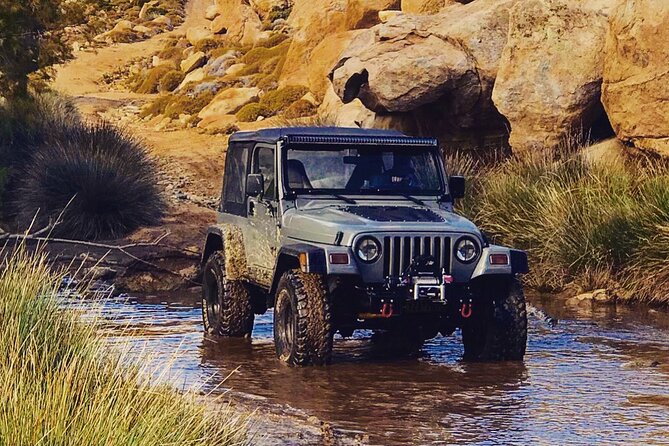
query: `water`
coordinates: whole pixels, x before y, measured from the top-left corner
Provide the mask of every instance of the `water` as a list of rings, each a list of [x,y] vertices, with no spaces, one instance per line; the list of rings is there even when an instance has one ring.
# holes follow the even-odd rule
[[[203,339],[199,305],[195,298],[165,298],[111,299],[102,307],[103,331],[111,342],[129,341],[140,351],[151,350],[155,364],[171,363],[171,373],[163,377],[177,386],[215,394],[226,392],[225,397],[278,416],[316,417],[328,423],[338,439],[352,438],[376,444],[669,444],[669,313],[642,308],[604,306],[566,307],[564,302],[548,296],[531,298],[528,353],[524,363],[462,363],[462,346],[458,335],[429,341],[417,359],[393,355],[392,351],[371,342],[367,332],[348,340],[336,339],[333,363],[330,367],[289,368],[278,362],[274,356],[271,313],[257,317],[252,340],[227,339],[209,340]],[[556,323],[544,317],[546,313],[560,320]]]

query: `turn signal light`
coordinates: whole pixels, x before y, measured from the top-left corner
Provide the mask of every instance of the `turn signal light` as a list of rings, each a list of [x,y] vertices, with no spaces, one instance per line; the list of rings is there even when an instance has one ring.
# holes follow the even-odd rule
[[[342,265],[349,264],[349,257],[347,253],[333,253],[328,256],[330,257],[329,258],[330,264],[337,264]]]
[[[508,265],[509,263],[508,255],[506,254],[491,254],[489,258],[491,266],[492,265]]]

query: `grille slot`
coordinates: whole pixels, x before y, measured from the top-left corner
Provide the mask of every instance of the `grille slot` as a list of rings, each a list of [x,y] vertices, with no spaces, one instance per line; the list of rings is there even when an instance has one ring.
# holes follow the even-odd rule
[[[420,255],[433,255],[439,264],[439,270],[445,269],[450,274],[450,268],[451,238],[447,236],[398,236],[384,236],[383,243],[384,276],[400,276],[409,266],[413,258]]]

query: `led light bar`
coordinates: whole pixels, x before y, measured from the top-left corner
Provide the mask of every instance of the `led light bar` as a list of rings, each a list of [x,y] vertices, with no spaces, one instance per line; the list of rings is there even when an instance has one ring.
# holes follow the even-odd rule
[[[366,136],[322,136],[300,135],[290,135],[286,137],[286,143],[290,145],[310,144],[308,145],[320,144],[364,145],[419,146],[438,147],[438,140],[434,138],[402,137]]]

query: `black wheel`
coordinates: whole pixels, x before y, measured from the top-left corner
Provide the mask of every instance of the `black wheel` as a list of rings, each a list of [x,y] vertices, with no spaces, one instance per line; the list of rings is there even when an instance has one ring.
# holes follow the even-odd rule
[[[217,251],[210,256],[205,265],[203,273],[202,296],[202,313],[205,332],[209,334],[231,337],[249,337],[252,331],[254,318],[248,291],[243,282],[236,280],[227,280],[225,272],[225,263],[223,251]]]
[[[527,336],[527,315],[524,295],[521,283],[514,277],[508,284],[496,292],[493,291],[493,298],[489,308],[482,308],[474,318],[463,325],[462,332],[464,347],[464,360],[510,360],[519,361],[523,359],[526,350]]]
[[[331,309],[328,295],[321,275],[303,273],[297,269],[283,273],[277,288],[274,311],[274,338],[277,357],[282,361],[292,365],[306,365],[311,364],[320,365],[329,363],[331,358],[333,336],[331,322]]]

